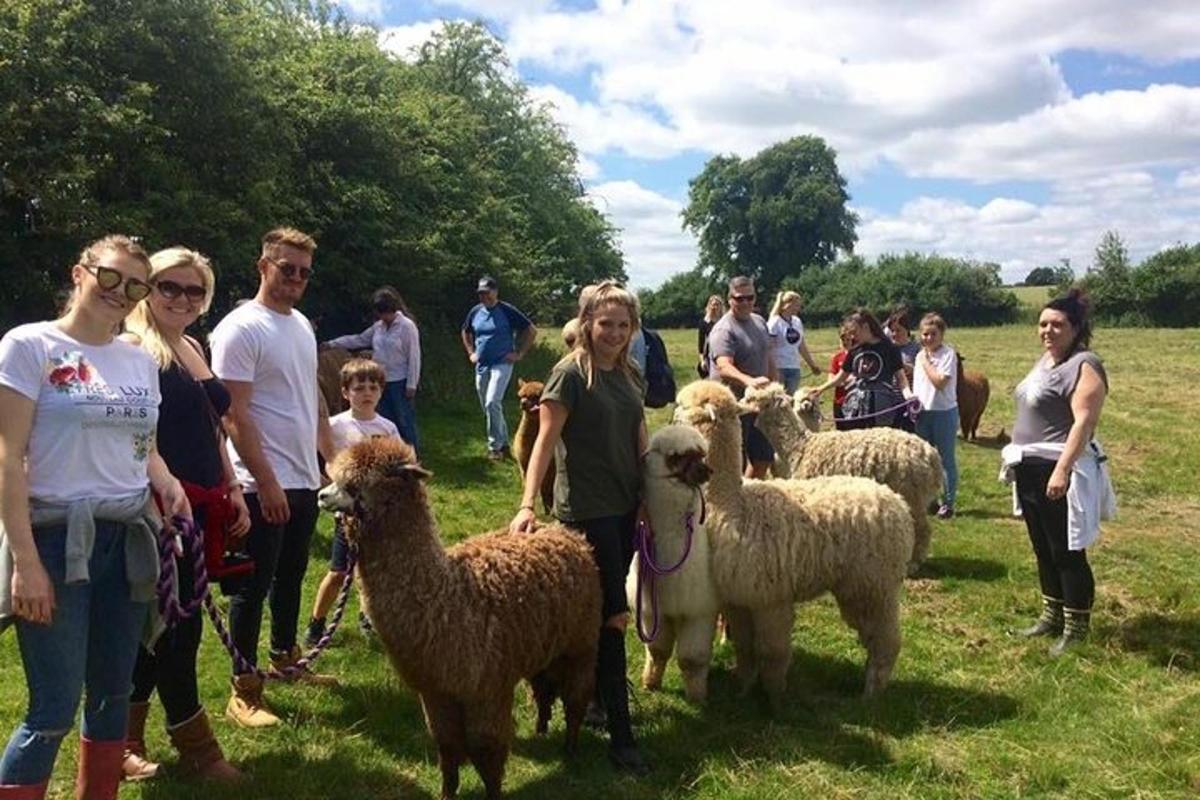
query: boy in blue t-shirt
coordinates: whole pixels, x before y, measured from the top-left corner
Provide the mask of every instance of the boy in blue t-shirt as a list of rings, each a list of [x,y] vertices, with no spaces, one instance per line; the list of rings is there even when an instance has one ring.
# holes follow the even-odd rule
[[[509,437],[502,404],[515,362],[521,359],[536,340],[537,330],[528,317],[513,306],[499,300],[497,281],[488,275],[478,281],[477,292],[480,301],[467,314],[461,329],[462,341],[469,360],[475,367],[475,383],[480,403],[485,413],[488,444],[488,459],[494,461],[502,460],[509,455]]]

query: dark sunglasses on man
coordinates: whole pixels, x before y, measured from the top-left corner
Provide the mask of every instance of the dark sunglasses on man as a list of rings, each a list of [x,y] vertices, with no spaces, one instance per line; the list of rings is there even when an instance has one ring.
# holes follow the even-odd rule
[[[174,300],[183,295],[192,303],[199,303],[205,299],[207,292],[203,285],[192,285],[184,286],[171,280],[159,280],[154,282],[154,287],[165,299]]]
[[[756,295],[752,293],[750,294],[734,294],[730,296],[731,301],[736,302],[750,302],[755,301]]]
[[[303,267],[292,264],[287,261],[264,256],[264,258],[275,265],[286,278],[290,280],[296,278],[298,274],[301,281],[308,281],[314,270],[310,267]]]
[[[123,289],[124,296],[134,303],[142,300],[149,295],[151,288],[149,284],[139,279],[132,277],[125,277],[119,270],[109,267],[97,265],[83,265],[96,279],[100,288],[106,291],[116,290],[124,284]]]

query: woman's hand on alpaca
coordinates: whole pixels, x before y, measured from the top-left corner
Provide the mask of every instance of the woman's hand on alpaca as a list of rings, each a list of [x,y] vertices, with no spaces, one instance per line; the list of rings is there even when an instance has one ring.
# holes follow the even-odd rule
[[[53,586],[39,558],[35,557],[29,562],[14,561],[14,566],[11,585],[12,599],[12,606],[14,614],[33,623],[50,624],[55,606],[55,599]]]
[[[527,533],[533,531],[536,521],[536,515],[531,504],[522,506],[515,515],[510,523],[509,528],[510,533]]]

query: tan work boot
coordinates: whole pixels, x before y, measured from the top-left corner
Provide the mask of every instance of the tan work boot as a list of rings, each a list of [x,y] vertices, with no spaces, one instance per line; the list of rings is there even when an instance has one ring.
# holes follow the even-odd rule
[[[281,721],[268,707],[263,698],[263,679],[252,673],[232,676],[232,693],[226,711],[226,716],[242,727],[255,728],[278,725]]]
[[[214,736],[206,713],[202,708],[194,716],[182,723],[168,728],[168,735],[180,755],[178,770],[183,776],[193,776],[218,783],[233,784],[243,781],[246,776],[227,761]]]
[[[157,775],[160,765],[146,759],[146,747],[144,738],[145,726],[149,710],[149,702],[131,702],[129,705],[127,731],[122,766],[123,778],[129,781],[138,781],[150,779]]]
[[[317,673],[306,666],[295,674],[294,679],[299,682],[308,683],[312,685],[330,687],[339,685],[338,677],[332,675]],[[281,672],[295,665],[302,656],[300,648],[294,644],[291,649],[285,653],[272,651],[270,655],[272,666],[277,670]]]

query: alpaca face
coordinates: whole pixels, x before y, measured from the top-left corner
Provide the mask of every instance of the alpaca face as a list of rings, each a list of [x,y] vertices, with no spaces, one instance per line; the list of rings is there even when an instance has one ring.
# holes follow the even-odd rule
[[[700,488],[711,476],[711,469],[706,462],[708,442],[697,430],[684,426],[674,425],[659,430],[651,438],[646,458],[646,473],[648,477],[673,479],[691,488]]]
[[[539,412],[541,395],[544,388],[544,383],[536,381],[529,381],[519,380],[517,396],[522,412],[526,414],[538,414]]]
[[[380,439],[363,440],[339,453],[328,467],[333,482],[318,493],[319,504],[327,510],[358,516],[371,507],[373,501],[389,495],[402,494],[403,484],[411,486],[432,475],[418,464],[412,447],[398,439]]]
[[[813,433],[819,431],[823,418],[819,403],[805,396],[797,395],[794,400],[793,407],[797,415],[806,428]]]

